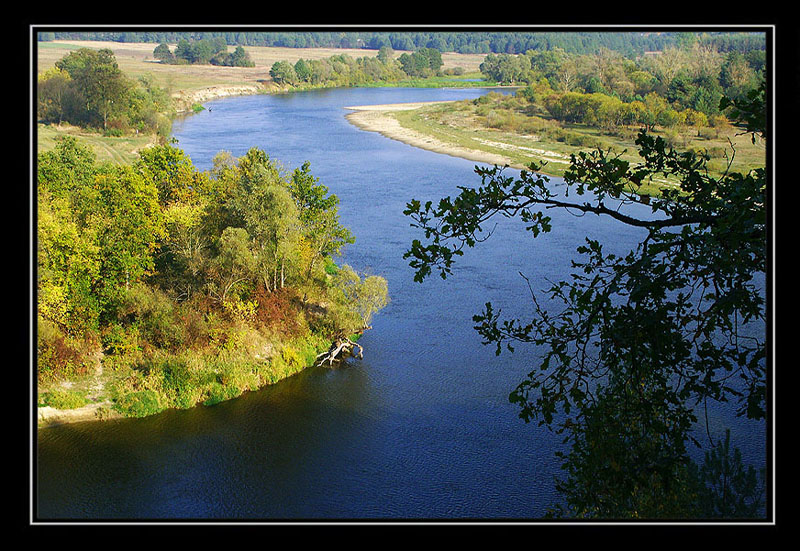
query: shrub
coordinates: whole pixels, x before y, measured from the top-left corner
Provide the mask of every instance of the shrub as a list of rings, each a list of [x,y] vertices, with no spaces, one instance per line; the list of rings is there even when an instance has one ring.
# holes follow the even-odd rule
[[[698,136],[707,140],[710,140],[718,138],[720,132],[719,127],[715,127],[711,128],[707,127],[702,128],[698,129]]]
[[[337,274],[339,270],[339,268],[333,260],[329,257],[324,257],[324,270],[326,274],[333,276]]]
[[[119,313],[120,321],[138,327],[145,340],[157,348],[175,349],[181,345],[184,339],[183,327],[176,319],[173,303],[165,293],[156,288],[143,284],[136,284],[126,294],[124,301]]]
[[[44,405],[58,409],[73,409],[81,407],[89,403],[89,401],[82,393],[75,391],[58,389],[42,394],[42,402]]]
[[[179,358],[173,358],[165,359],[152,365],[147,379],[151,379],[156,386],[153,390],[159,393],[164,403],[170,407],[184,409],[192,407],[201,399],[202,391],[197,385],[195,378],[186,363]]]
[[[111,354],[125,356],[141,352],[140,337],[138,328],[134,327],[126,329],[121,325],[117,323],[112,323],[104,328],[101,337],[101,342],[105,351]]]
[[[159,399],[158,394],[152,390],[141,390],[132,392],[119,396],[114,405],[114,409],[127,417],[143,417],[155,414],[162,411],[167,408]]]
[[[489,128],[494,128],[499,129],[504,127],[508,125],[508,117],[503,113],[499,112],[495,110],[491,110],[487,115],[487,119],[486,123]]]
[[[89,363],[86,353],[79,344],[64,336],[55,325],[45,320],[39,319],[37,345],[38,380],[43,382],[55,380],[66,377],[85,374],[89,371]]]
[[[280,289],[273,292],[267,292],[263,286],[256,291],[254,299],[257,304],[255,318],[258,323],[264,327],[279,331],[285,335],[297,334],[302,327],[298,317],[299,311],[293,303],[294,292],[288,289]]]
[[[208,389],[208,397],[204,400],[203,404],[208,406],[237,397],[243,392],[234,386],[226,386],[218,382],[213,382]]]

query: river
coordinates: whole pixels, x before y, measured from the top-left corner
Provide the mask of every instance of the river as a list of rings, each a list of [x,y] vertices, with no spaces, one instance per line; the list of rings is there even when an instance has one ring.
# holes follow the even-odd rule
[[[479,185],[474,162],[418,149],[351,125],[345,120],[346,106],[475,98],[487,89],[333,89],[284,95],[238,97],[207,102],[208,110],[175,123],[174,136],[199,169],[211,168],[213,155],[225,149],[238,157],[255,145],[290,170],[310,160],[311,172],[339,198],[341,220],[357,236],[339,261],[387,279],[392,303],[374,317],[373,328],[361,338],[365,358],[338,369],[312,368],[275,385],[214,406],[167,412],[147,418],[64,425],[38,431],[38,516],[42,519],[265,519],[276,520],[353,519],[536,519],[557,500],[553,478],[561,473],[554,455],[561,440],[546,429],[522,422],[507,396],[536,362],[536,350],[523,348],[496,356],[492,347],[482,346],[471,319],[489,300],[508,317],[531,315],[523,272],[538,290],[565,277],[586,235],[606,242],[609,252],[627,253],[643,233],[603,218],[552,212],[554,232],[532,239],[518,223],[500,221],[492,238],[457,261],[453,276],[443,281],[435,275],[419,285],[402,255],[413,239],[421,237],[402,213],[409,199],[432,200],[458,193],[457,185]],[[739,421],[734,439],[748,461],[764,464],[764,425]],[[717,432],[732,419],[728,412],[712,411],[711,429]],[[650,208],[637,204],[633,214],[646,215]]]

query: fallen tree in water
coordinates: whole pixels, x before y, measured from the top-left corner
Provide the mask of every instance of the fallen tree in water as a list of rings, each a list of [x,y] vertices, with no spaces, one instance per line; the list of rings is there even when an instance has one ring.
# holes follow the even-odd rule
[[[334,361],[342,361],[345,357],[352,356],[354,348],[358,349],[357,359],[363,359],[363,347],[349,338],[342,336],[338,336],[331,344],[328,350],[318,355],[315,360],[315,365],[323,365],[326,361],[332,366]],[[360,335],[372,327],[368,326],[356,332],[356,335]]]

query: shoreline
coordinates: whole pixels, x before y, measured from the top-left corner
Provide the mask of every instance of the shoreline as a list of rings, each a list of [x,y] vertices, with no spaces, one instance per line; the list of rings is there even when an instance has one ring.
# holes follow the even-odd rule
[[[348,106],[344,109],[352,110],[345,117],[352,125],[367,131],[377,132],[386,137],[416,147],[427,150],[473,161],[502,166],[507,165],[513,168],[526,168],[522,165],[514,163],[507,157],[478,150],[466,148],[441,141],[433,137],[401,126],[398,120],[390,115],[394,112],[416,109],[427,105],[449,103],[456,100],[356,106]]]
[[[79,422],[96,421],[125,418],[122,414],[112,409],[112,402],[106,400],[102,402],[94,403],[72,409],[59,409],[48,406],[44,406],[38,407],[37,416],[37,424],[38,428],[45,428]]]
[[[127,416],[114,409],[114,403],[106,397],[101,401],[70,409],[60,409],[49,406],[37,406],[37,428],[39,429],[80,422],[101,421],[116,419],[134,419],[138,417]],[[282,377],[264,383],[256,388],[252,388],[243,392],[251,392],[260,390],[268,386],[273,385],[309,368],[314,367],[317,363],[305,366],[284,373]],[[93,388],[95,393],[104,391],[104,385],[101,383]],[[189,409],[206,405],[201,401],[192,405]],[[158,414],[173,408],[166,408],[153,414]],[[240,395],[227,399],[234,399]]]
[[[267,86],[242,84],[229,86],[221,85],[198,89],[190,91],[182,90],[173,93],[172,97],[176,103],[176,114],[180,116],[192,113],[192,105],[227,97],[263,94],[266,93],[271,93]]]

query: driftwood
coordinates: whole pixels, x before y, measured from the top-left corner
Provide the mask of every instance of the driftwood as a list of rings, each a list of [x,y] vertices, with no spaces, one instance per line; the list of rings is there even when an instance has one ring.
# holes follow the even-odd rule
[[[363,348],[362,346],[346,337],[340,336],[334,340],[328,350],[316,356],[315,364],[322,365],[327,361],[331,366],[334,361],[340,361],[346,356],[353,355],[353,351],[356,347],[358,350],[357,359],[363,359]],[[365,327],[355,333],[359,335],[371,327]]]

